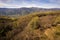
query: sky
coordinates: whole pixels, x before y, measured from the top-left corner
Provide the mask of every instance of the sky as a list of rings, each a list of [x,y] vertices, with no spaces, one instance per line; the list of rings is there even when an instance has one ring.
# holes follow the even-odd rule
[[[46,8],[60,8],[60,0],[0,0],[0,8],[15,8],[28,7],[33,7]]]

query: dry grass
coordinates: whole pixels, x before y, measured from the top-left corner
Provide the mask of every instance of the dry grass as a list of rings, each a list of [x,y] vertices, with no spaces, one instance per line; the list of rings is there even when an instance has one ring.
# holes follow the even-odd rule
[[[60,40],[60,12],[58,11],[54,12],[53,10],[53,12],[49,11],[47,12],[35,12],[35,13],[23,16],[20,16],[18,19],[12,18],[11,19],[7,17],[8,18],[5,17],[5,19],[4,18],[3,16],[2,18],[5,20],[2,21],[1,19],[0,21],[0,30],[1,28],[0,33],[0,40]],[[1,36],[1,33],[3,35],[2,33],[4,32],[4,34],[6,36]],[[8,28],[10,29],[12,30],[8,30]],[[7,32],[4,31],[7,30]],[[3,24],[4,24],[4,25],[3,26]]]

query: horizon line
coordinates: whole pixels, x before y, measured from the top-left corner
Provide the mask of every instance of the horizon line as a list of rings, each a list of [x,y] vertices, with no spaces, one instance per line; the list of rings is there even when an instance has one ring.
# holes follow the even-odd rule
[[[56,8],[58,7],[0,7],[1,8],[44,8],[47,9]],[[59,8],[60,8],[60,7],[59,6]]]

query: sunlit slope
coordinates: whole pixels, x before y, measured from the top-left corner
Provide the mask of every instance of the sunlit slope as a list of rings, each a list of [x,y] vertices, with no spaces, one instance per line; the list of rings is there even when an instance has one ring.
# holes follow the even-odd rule
[[[6,26],[11,28],[11,30],[8,30],[8,28],[4,28],[2,30],[4,29],[4,30],[8,30],[6,33],[5,31],[0,31],[0,33],[3,33],[4,32],[4,35],[3,34],[1,35],[1,40],[60,40],[60,12],[59,11],[53,11],[53,12],[49,11],[48,12],[34,12],[35,13],[29,14],[29,15],[21,16],[17,19],[16,18],[11,18],[8,20],[8,18],[6,18],[7,21],[8,21],[8,23],[5,22],[5,23],[2,24],[5,24],[5,25],[2,26],[5,27],[6,24],[9,24],[9,26]],[[9,20],[12,20],[12,21],[9,21]],[[2,23],[1,21],[0,23]],[[1,27],[1,24],[0,27]],[[4,20],[5,20],[5,19]],[[6,23],[6,24],[5,23]],[[5,38],[4,38],[5,37]]]
[[[60,21],[58,20],[59,18],[58,17],[60,16],[60,12],[57,13],[57,12],[54,13],[54,12],[39,13],[38,11],[36,14],[30,14],[30,15],[23,16],[24,17],[18,20],[19,24],[22,25],[20,27],[23,27],[23,31],[14,36],[12,39],[17,40],[18,38],[19,40],[60,40],[60,36],[59,35],[60,35],[60,33],[59,33],[60,31],[59,31],[60,29],[57,28],[60,28],[58,25],[59,25],[59,23],[56,23]],[[58,32],[57,32],[57,29],[58,29]],[[56,33],[58,33],[56,34]]]

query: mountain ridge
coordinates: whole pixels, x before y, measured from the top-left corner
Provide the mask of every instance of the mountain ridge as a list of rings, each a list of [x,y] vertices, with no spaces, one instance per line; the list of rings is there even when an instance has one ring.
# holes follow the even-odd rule
[[[44,8],[33,7],[29,8],[24,7],[20,8],[0,8],[0,15],[6,15],[4,16],[13,15],[24,15],[29,14],[33,12],[44,11],[51,11],[60,10],[60,8],[52,8],[48,9]]]

